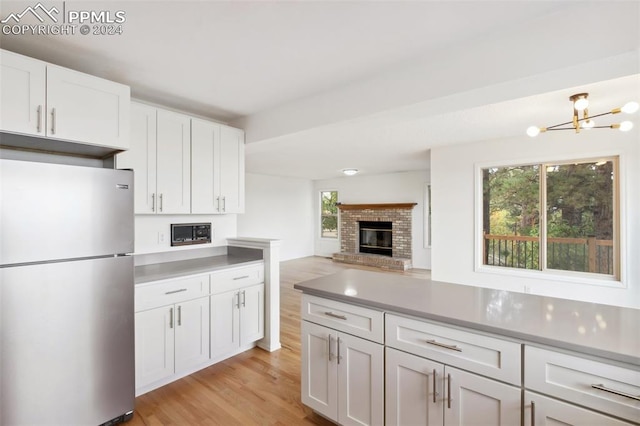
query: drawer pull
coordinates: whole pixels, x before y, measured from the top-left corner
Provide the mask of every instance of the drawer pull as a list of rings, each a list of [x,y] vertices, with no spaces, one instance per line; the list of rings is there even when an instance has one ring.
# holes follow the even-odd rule
[[[165,292],[165,295],[168,295],[183,292],[187,291],[186,287],[181,289]]]
[[[535,426],[535,402],[533,401],[531,401],[531,419],[530,417],[531,422],[531,426]]]
[[[437,403],[437,402],[436,398],[438,394],[436,390],[436,383],[437,385],[436,376],[437,374],[436,369],[433,369],[433,403]],[[428,391],[428,382],[427,384],[427,393]]]
[[[591,387],[595,389],[607,392],[628,398],[638,401],[640,401],[640,396],[638,396],[627,393],[609,388],[606,387],[602,384],[592,384]]]
[[[328,337],[328,359],[330,363],[332,361],[332,357],[333,355],[331,351],[331,334],[329,334]]]
[[[447,405],[450,410],[451,406],[451,374],[447,374],[447,380],[448,384],[447,389]]]
[[[324,312],[325,315],[330,317],[339,319],[343,320],[347,320],[347,317],[343,315],[339,315],[332,312]]]
[[[234,276],[233,280],[239,280],[249,278],[249,276],[247,275],[243,275],[245,276],[235,277]]]
[[[440,347],[456,351],[461,352],[463,350],[455,345],[449,345],[438,342],[437,341],[432,339],[433,340],[426,340],[426,343]]]

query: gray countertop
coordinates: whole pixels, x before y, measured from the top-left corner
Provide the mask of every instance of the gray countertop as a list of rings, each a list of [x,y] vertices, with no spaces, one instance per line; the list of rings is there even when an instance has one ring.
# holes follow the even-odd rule
[[[260,250],[259,255],[251,253],[231,254],[201,258],[169,262],[153,264],[135,267],[135,284],[140,284],[148,282],[200,274],[207,273],[243,264],[249,264],[263,262]]]
[[[640,366],[640,310],[497,290],[477,287],[452,284],[404,276],[392,273],[355,270],[347,270],[331,275],[296,284],[294,288],[310,294],[384,310],[438,321],[481,331],[498,334],[527,342],[553,346]]]

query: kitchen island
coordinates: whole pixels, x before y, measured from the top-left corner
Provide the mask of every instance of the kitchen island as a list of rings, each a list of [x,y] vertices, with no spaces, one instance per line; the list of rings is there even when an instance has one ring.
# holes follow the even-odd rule
[[[293,287],[302,291],[303,403],[340,423],[355,421],[367,424],[431,423],[464,424],[464,416],[481,416],[485,424],[509,424],[531,419],[535,425],[545,419],[587,424],[638,424],[640,417],[640,310],[625,308],[418,279],[390,273],[348,270],[297,284]],[[316,366],[324,363],[330,368],[336,363],[337,384],[325,383]],[[372,371],[367,380],[357,379],[349,371]],[[371,394],[371,399],[352,398],[356,395]],[[494,411],[495,400],[500,402]]]

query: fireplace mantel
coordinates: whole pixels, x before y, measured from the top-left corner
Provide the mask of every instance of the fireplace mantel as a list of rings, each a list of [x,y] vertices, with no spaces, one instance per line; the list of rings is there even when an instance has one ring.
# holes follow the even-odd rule
[[[418,204],[416,203],[393,203],[371,204],[344,204],[340,203],[336,206],[341,210],[374,210],[397,209],[411,209]]]

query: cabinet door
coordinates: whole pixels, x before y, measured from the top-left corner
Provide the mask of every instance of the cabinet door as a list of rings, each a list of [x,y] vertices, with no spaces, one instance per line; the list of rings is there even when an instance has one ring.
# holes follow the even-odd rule
[[[110,81],[52,65],[47,65],[47,135],[54,138],[122,149],[128,149],[130,128],[129,122],[130,108],[130,91],[129,87]]]
[[[220,181],[221,213],[244,213],[244,131],[226,126],[221,126],[220,149],[220,158],[219,162],[220,172]]]
[[[319,413],[334,421],[338,421],[338,385],[337,366],[335,360],[335,353],[337,342],[337,332],[329,329],[303,320],[301,326],[302,347],[301,372],[301,398],[303,403]]]
[[[191,213],[196,214],[210,214],[219,213],[221,208],[220,201],[220,125],[215,123],[192,119],[191,124],[191,150],[191,162],[191,196]]]
[[[157,213],[164,214],[190,214],[190,166],[191,162],[190,149],[190,117],[158,108],[157,113],[157,200]]]
[[[156,212],[156,114],[156,108],[134,102],[131,102],[131,122],[130,149],[116,156],[116,166],[120,169],[134,169],[134,205],[136,214],[151,214]]]
[[[253,286],[241,290],[241,296],[240,341],[241,345],[247,344],[258,340],[264,337],[264,284]]]
[[[623,421],[614,419],[608,416],[601,414],[564,402],[526,391],[525,394],[524,424],[534,426],[568,425],[593,426],[624,426],[632,424]]]
[[[174,372],[174,306],[168,306],[141,312],[135,313],[135,346],[136,388],[141,388],[158,380],[171,376]]]
[[[209,326],[210,322],[209,315],[209,297],[204,297],[175,305],[176,306],[175,333],[175,371],[178,373],[198,366],[209,360]]]
[[[0,50],[0,85],[2,92],[0,99],[0,130],[33,135],[44,136],[46,127],[45,118],[46,114],[45,89],[46,63],[4,50]]]
[[[343,425],[382,425],[384,421],[384,349],[383,345],[339,332],[338,337],[336,358],[338,371],[338,422]]]
[[[444,382],[445,394],[444,424],[448,426],[461,425],[496,426],[500,425],[507,426],[520,424],[521,416],[521,394],[520,389],[515,387],[447,366],[445,370]]]
[[[442,391],[444,368],[442,364],[390,348],[386,348],[386,425],[412,425],[416,426],[425,425],[443,425],[443,396]]]
[[[211,296],[211,309],[210,313],[211,323],[211,359],[218,358],[235,351],[240,347],[239,332],[239,314],[240,294],[236,291],[231,291]]]

